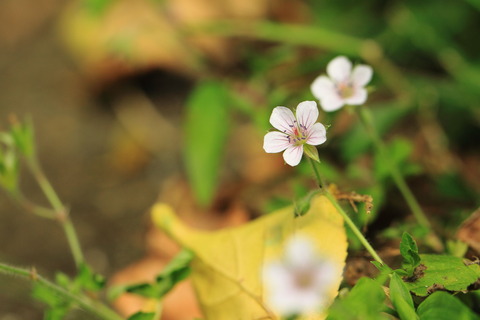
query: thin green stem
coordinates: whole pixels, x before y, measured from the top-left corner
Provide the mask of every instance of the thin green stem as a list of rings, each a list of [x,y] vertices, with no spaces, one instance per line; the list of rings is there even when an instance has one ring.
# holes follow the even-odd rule
[[[311,164],[320,188],[324,194],[329,200],[337,210],[343,218],[346,223],[365,248],[371,255],[375,260],[383,265],[384,263],[383,261],[373,248],[365,237],[351,219],[348,215],[338,203],[336,199],[328,190],[328,189],[324,183],[319,170],[317,164],[313,159],[309,158]]]
[[[311,158],[308,158],[310,162],[314,172],[318,185],[321,190],[326,190],[326,186],[321,175],[319,170],[317,166],[317,162]]]
[[[29,167],[43,192],[47,198],[55,212],[55,217],[59,222],[63,228],[77,268],[84,264],[84,257],[77,234],[69,216],[68,210],[65,207],[47,178],[35,157],[31,157],[26,159]]]
[[[105,305],[96,301],[93,301],[89,298],[83,295],[74,294],[44,278],[36,273],[34,269],[30,270],[16,267],[0,263],[0,273],[13,276],[19,276],[23,278],[40,284],[56,292],[61,296],[77,304],[81,308],[105,320],[121,320],[122,318],[115,312]]]
[[[418,223],[431,231],[427,240],[433,249],[439,251],[443,251],[443,245],[438,237],[434,234],[431,224],[405,180],[398,168],[388,155],[385,145],[376,130],[370,110],[365,106],[360,106],[356,108],[360,119],[366,130],[370,136],[374,145],[383,161],[387,164],[391,176],[395,184],[407,203]]]
[[[40,206],[37,205],[33,203],[25,197],[22,193],[19,192],[14,194],[13,193],[12,197],[16,202],[19,205],[25,210],[34,214],[41,217],[54,220],[56,219],[56,213],[54,210]]]
[[[61,212],[66,210],[57,194],[47,178],[44,173],[36,158],[27,158],[27,162],[34,176],[43,192],[52,206],[56,212]]]
[[[369,134],[379,154],[388,166],[392,178],[394,182],[409,206],[418,223],[427,228],[431,228],[431,224],[420,206],[417,200],[406,183],[398,168],[395,164],[389,157],[386,151],[385,145],[379,136],[373,123],[371,112],[369,110],[366,106],[361,106],[356,108],[362,123]]]

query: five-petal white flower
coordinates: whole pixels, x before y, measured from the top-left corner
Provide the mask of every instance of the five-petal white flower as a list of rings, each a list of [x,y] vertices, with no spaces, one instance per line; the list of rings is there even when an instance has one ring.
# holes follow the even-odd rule
[[[283,316],[287,316],[305,314],[316,312],[320,312],[325,306],[328,290],[335,278],[341,271],[337,268],[335,264],[318,256],[311,240],[304,236],[296,236],[290,238],[286,245],[283,259],[271,262],[265,265],[263,272],[263,279],[266,290],[266,300],[268,304],[274,311]]]
[[[311,86],[312,93],[320,102],[321,107],[326,111],[334,111],[340,108],[344,105],[360,105],[365,103],[368,94],[365,85],[371,80],[373,72],[372,68],[367,65],[357,65],[352,69],[352,64],[345,56],[338,56],[327,64],[327,72],[328,76],[322,75],[315,79]]]
[[[265,135],[263,148],[268,153],[276,153],[284,151],[283,156],[285,162],[291,166],[296,166],[300,162],[304,150],[302,145],[307,144],[315,146],[326,142],[326,130],[322,123],[316,123],[319,114],[316,102],[312,101],[304,101],[297,106],[296,113],[296,118],[290,109],[282,106],[277,107],[273,109],[270,119],[270,124],[280,131],[274,131],[270,132]]]

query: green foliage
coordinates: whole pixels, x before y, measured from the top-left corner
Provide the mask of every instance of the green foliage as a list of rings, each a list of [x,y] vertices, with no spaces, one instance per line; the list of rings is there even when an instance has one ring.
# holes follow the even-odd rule
[[[401,320],[411,320],[418,319],[418,316],[416,315],[412,297],[408,289],[400,277],[395,273],[393,273],[390,282],[390,298],[395,309],[399,315]]]
[[[348,162],[351,162],[366,151],[372,144],[372,142],[368,134],[366,133],[364,128],[359,121],[342,139],[342,146],[341,150],[343,158]],[[384,134],[389,129],[398,121],[411,111],[404,106],[397,103],[392,103],[390,104],[383,104],[381,108],[376,109],[372,112],[373,120],[379,134]]]
[[[335,302],[329,310],[329,314],[326,320],[349,320],[360,319],[379,320],[390,319],[382,312],[386,310],[384,303],[386,296],[380,284],[374,280],[365,277],[360,279],[350,292],[345,298],[339,299]]]
[[[151,283],[144,283],[124,286],[116,287],[111,294],[111,298],[114,298],[123,292],[127,292],[143,296],[149,298],[161,299],[166,294],[178,283],[188,277],[190,273],[190,263],[193,258],[193,253],[187,250],[182,250],[161,272],[157,277],[155,282]]]
[[[154,320],[155,313],[150,313],[138,312],[128,318],[128,320]]]
[[[9,192],[14,194],[18,191],[19,169],[19,159],[15,147],[11,144],[7,144],[4,148],[0,148],[0,186]],[[4,133],[2,141],[8,141],[13,142],[10,135]]]
[[[10,133],[16,147],[26,158],[30,158],[34,156],[35,150],[33,125],[31,120],[29,118],[23,122],[18,122],[15,120],[12,124]]]
[[[94,292],[99,291],[105,287],[106,281],[104,277],[99,274],[95,273],[88,265],[84,264],[80,266],[80,270],[75,279],[75,285],[85,290]]]
[[[426,296],[438,290],[446,290],[455,292],[462,291],[466,291],[468,287],[477,281],[480,277],[480,265],[468,261],[457,257],[443,255],[421,254],[421,270],[417,269],[415,274],[410,280],[406,282],[406,285],[411,292],[419,296]]]
[[[112,3],[116,1],[117,0],[83,0],[82,4],[87,11],[93,16],[97,16],[98,17],[102,15],[108,8]]]
[[[55,279],[56,284],[66,291],[73,295],[77,294],[81,294],[85,291],[93,292],[101,290],[105,286],[105,281],[103,277],[94,273],[88,265],[84,264],[81,265],[78,273],[75,278],[71,279],[68,275],[60,272],[57,273]],[[72,302],[70,298],[60,295],[59,292],[40,283],[36,282],[33,287],[32,294],[33,298],[38,300],[44,303],[48,306],[44,314],[44,320],[59,320],[64,318],[72,308],[76,307],[76,304]]]
[[[451,319],[460,320],[476,320],[480,319],[480,316],[475,314],[458,299],[448,293],[439,291],[434,293],[420,304],[417,310],[420,320],[453,320]]]
[[[417,173],[421,170],[419,166],[415,164],[408,162],[409,157],[412,151],[412,144],[408,140],[401,138],[396,138],[389,142],[386,146],[384,152],[389,155],[389,160],[393,162],[391,164],[385,161],[382,155],[378,153],[375,154],[375,175],[379,181],[388,178],[390,175],[390,167],[392,164],[398,168],[405,175],[409,175]]]
[[[468,244],[459,240],[448,240],[446,244],[446,247],[448,254],[457,257],[461,258],[464,257],[468,249]]]
[[[184,133],[185,139],[184,161],[189,179],[196,198],[201,205],[208,205],[211,201],[216,191],[219,169],[224,146],[228,131],[228,114],[227,109],[228,105],[226,88],[221,82],[211,81],[206,81],[199,83],[192,93],[187,104]]]
[[[415,241],[408,233],[404,232],[402,238],[400,245],[400,252],[403,258],[402,266],[403,270],[395,270],[398,274],[406,276],[412,276],[416,267],[420,265],[420,257],[418,253],[418,248]]]
[[[72,307],[71,301],[60,295],[55,291],[39,283],[35,283],[33,287],[32,293],[32,297],[37,300],[42,302],[48,306],[44,313],[44,320],[60,320],[64,318]]]

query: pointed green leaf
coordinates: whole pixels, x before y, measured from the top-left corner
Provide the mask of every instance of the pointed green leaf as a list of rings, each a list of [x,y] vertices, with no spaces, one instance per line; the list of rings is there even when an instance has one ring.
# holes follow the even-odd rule
[[[402,267],[406,270],[408,274],[412,274],[414,270],[420,263],[420,258],[418,253],[418,249],[417,245],[415,241],[411,236],[411,235],[404,231],[400,245],[400,251],[403,258]]]
[[[419,319],[415,312],[414,306],[411,294],[406,286],[399,276],[395,273],[393,273],[391,278],[390,285],[390,297],[392,302],[397,312],[402,320],[410,320]]]
[[[185,141],[184,160],[188,177],[193,190],[198,202],[202,205],[206,206],[210,203],[216,191],[220,164],[228,131],[228,111],[227,90],[221,82],[207,81],[198,84],[192,93],[187,103],[185,127]]]

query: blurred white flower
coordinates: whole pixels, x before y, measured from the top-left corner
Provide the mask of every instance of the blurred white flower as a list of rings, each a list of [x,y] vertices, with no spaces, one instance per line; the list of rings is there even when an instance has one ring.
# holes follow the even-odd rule
[[[267,294],[267,303],[273,310],[282,316],[287,316],[305,314],[321,311],[325,306],[327,291],[340,271],[336,268],[335,264],[318,256],[311,240],[303,236],[294,236],[287,242],[283,259],[269,263],[264,267],[263,274],[263,278]]]
[[[285,107],[280,106],[273,109],[270,119],[270,124],[280,131],[274,131],[270,132],[265,135],[263,148],[268,153],[276,153],[284,151],[283,156],[285,162],[291,166],[297,166],[301,159],[304,149],[304,144],[308,144],[314,146],[322,144],[326,141],[326,128],[320,123],[316,123],[319,114],[316,102],[312,101],[303,101],[297,107],[296,118],[291,110]]]
[[[365,103],[368,95],[365,85],[371,80],[373,72],[372,68],[367,65],[357,65],[352,69],[352,64],[345,56],[338,56],[327,64],[327,72],[328,76],[322,75],[315,79],[311,86],[312,93],[320,102],[321,107],[326,111],[334,111],[340,108],[344,105],[360,105]]]

